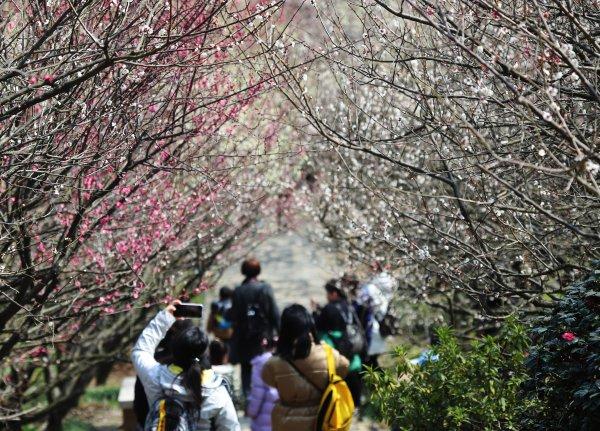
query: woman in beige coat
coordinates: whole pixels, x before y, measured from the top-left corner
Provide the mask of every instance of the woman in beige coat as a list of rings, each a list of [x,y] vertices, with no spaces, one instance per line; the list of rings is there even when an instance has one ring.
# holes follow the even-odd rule
[[[276,353],[265,365],[262,372],[262,378],[266,384],[276,388],[279,393],[279,399],[272,412],[272,431],[310,431],[314,429],[321,397],[329,382],[325,350],[320,344],[316,344],[316,334],[314,322],[309,312],[302,306],[297,303],[286,308],[282,313],[280,335],[277,346]],[[333,349],[337,375],[342,377],[346,376],[348,369],[348,360]]]

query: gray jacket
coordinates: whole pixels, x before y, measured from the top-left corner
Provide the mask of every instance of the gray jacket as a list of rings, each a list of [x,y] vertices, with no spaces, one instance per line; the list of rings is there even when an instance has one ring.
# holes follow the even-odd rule
[[[142,383],[147,396],[149,405],[153,406],[157,401],[166,395],[187,403],[192,402],[192,398],[183,385],[177,369],[172,366],[162,365],[154,359],[154,351],[176,319],[164,309],[149,323],[138,339],[131,355],[133,364]],[[237,431],[241,430],[233,403],[221,378],[211,370],[206,370],[202,377],[202,393],[204,399],[200,407],[190,413],[193,422],[195,431],[211,431],[211,421],[218,431]]]

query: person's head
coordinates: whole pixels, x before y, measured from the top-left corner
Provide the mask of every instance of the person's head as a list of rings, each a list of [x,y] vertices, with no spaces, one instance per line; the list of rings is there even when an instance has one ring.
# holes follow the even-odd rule
[[[220,288],[219,293],[219,299],[222,300],[231,299],[233,295],[233,289],[230,288],[226,286],[224,286]]]
[[[371,269],[374,273],[378,273],[383,271],[382,264],[377,260],[373,260],[371,263]]]
[[[277,337],[271,336],[273,335],[269,335],[262,339],[261,346],[262,353],[263,352],[271,352],[275,349],[277,342]]]
[[[241,270],[242,275],[244,275],[246,279],[250,279],[255,278],[260,274],[261,270],[260,262],[254,258],[249,258],[242,263]]]
[[[440,340],[438,334],[439,326],[435,325],[430,325],[428,329],[430,344],[430,345],[434,346],[439,344]]]
[[[339,301],[337,300],[345,299],[345,295],[342,289],[340,281],[336,279],[331,279],[326,283],[325,287],[327,299],[330,302]]]
[[[175,321],[159,344],[155,352],[155,359],[161,363],[165,363],[172,362],[172,343],[175,337],[182,331],[194,326],[192,320],[188,319],[180,319]]]
[[[216,340],[211,341],[209,348],[209,352],[210,360],[211,365],[223,365],[229,363],[228,353],[229,355],[229,349],[227,345],[220,340]]]
[[[203,370],[210,369],[210,364],[208,356],[208,349],[209,341],[207,336],[198,326],[192,326],[178,333],[174,338],[172,344],[173,363],[182,368],[183,384],[198,404],[202,402],[201,383],[201,378]]]
[[[307,358],[310,353],[312,344],[316,339],[316,331],[314,322],[312,317],[306,308],[298,304],[292,304],[284,309],[281,318],[280,331],[277,343],[276,354],[287,360]]]
[[[358,277],[353,273],[349,273],[347,272],[343,274],[341,280],[340,278],[341,287],[344,291],[349,293],[351,295],[355,295],[360,283]]]

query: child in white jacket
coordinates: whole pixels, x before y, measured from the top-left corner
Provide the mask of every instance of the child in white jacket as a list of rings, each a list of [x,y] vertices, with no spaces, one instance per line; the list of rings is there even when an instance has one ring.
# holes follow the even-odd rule
[[[162,365],[154,359],[154,352],[159,343],[176,319],[173,315],[176,301],[156,316],[142,332],[132,352],[132,361],[146,393],[151,410],[158,400],[167,397],[175,399],[193,407],[187,411],[195,431],[240,431],[240,427],[234,406],[221,377],[217,376],[210,368],[208,357],[208,338],[200,328],[194,326],[183,331],[173,340],[172,349],[174,363],[170,365]]]

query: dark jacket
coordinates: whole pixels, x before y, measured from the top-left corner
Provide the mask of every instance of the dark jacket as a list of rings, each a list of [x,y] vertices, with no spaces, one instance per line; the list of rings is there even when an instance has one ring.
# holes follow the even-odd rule
[[[342,311],[346,315],[349,311],[349,304],[344,300],[340,300],[328,303],[322,308],[313,314],[314,318],[317,332],[322,332],[339,331],[344,332],[346,329],[346,321],[342,315]]]
[[[352,304],[350,304],[345,300],[338,300],[327,304],[322,308],[313,314],[319,340],[328,344],[340,351],[340,353],[346,356],[350,362],[350,371],[360,371],[362,365],[360,355],[352,353],[352,344],[347,334],[348,322],[351,319],[360,329],[360,322]]]
[[[276,335],[279,330],[279,311],[276,304],[271,286],[269,284],[256,280],[250,280],[243,283],[235,289],[232,300],[232,304],[229,316],[233,326],[232,349],[230,358],[233,363],[244,362],[248,362],[255,356],[261,353],[263,348],[254,341],[249,342],[246,336],[248,328],[247,321],[248,305],[254,303],[259,303],[260,307],[265,319],[264,323],[271,335]]]

